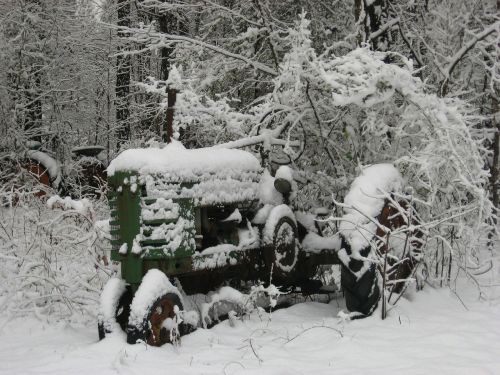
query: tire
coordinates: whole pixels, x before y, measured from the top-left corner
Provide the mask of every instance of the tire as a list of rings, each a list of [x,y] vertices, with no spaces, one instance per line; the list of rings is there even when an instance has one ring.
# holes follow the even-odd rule
[[[282,216],[274,225],[271,249],[268,253],[266,264],[269,271],[272,271],[272,278],[280,283],[284,283],[293,282],[297,273],[298,257],[298,242],[297,225],[289,216]]]
[[[109,309],[105,309],[101,306],[101,313],[99,314],[98,323],[98,332],[99,340],[105,339],[106,335],[111,333],[118,328],[125,332],[127,325],[130,312],[130,307],[133,297],[133,295],[129,287],[125,286],[123,280],[110,279],[103,290],[103,295],[108,288],[108,294],[105,295],[113,300],[104,303],[110,303]],[[103,313],[104,310],[110,311],[110,310],[115,312],[112,316],[106,316],[110,313]],[[101,305],[103,304],[101,300]]]
[[[183,307],[182,299],[178,289],[172,285],[166,274],[157,269],[150,269],[143,278],[141,284],[135,293],[134,299],[131,304],[130,314],[127,327],[127,343],[134,344],[140,341],[144,342],[152,346],[160,346],[167,343],[177,343],[180,336],[189,332],[193,329],[191,325],[182,323],[181,318],[185,318]]]
[[[129,287],[126,291],[122,296],[119,301],[116,312],[116,320],[123,332],[125,332],[128,323],[128,319],[130,314],[131,303],[133,299],[133,294]]]
[[[151,306],[142,324],[138,326],[129,325],[127,329],[127,342],[132,345],[139,340],[143,341],[152,346],[161,346],[167,343],[171,343],[179,338],[184,333],[184,329],[181,328],[182,324],[178,326],[178,331],[168,329],[164,326],[168,319],[171,319],[173,323],[177,318],[177,312],[183,309],[179,295],[172,293],[167,293],[156,300]]]
[[[350,268],[342,264],[341,267],[341,283],[344,294],[347,309],[352,313],[356,312],[362,314],[359,318],[371,315],[377,306],[380,298],[380,290],[378,284],[375,265],[373,265],[358,279],[353,273]]]

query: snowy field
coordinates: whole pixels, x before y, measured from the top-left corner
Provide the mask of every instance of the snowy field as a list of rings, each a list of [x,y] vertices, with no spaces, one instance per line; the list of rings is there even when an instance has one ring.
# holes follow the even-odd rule
[[[181,347],[165,346],[160,348],[125,344],[125,338],[117,335],[98,343],[96,325],[52,325],[33,319],[20,319],[3,323],[0,333],[0,374],[7,374],[288,374],[500,374],[500,304],[478,303],[471,293],[461,295],[461,301],[448,289],[435,290],[427,287],[424,291],[414,294],[411,301],[402,299],[384,322],[379,317],[379,310],[371,318],[354,321],[343,321],[336,316],[343,307],[341,298],[327,304],[315,302],[302,303],[267,314],[255,314],[243,321],[237,320],[234,327],[225,321],[208,330],[201,329],[183,338]]]

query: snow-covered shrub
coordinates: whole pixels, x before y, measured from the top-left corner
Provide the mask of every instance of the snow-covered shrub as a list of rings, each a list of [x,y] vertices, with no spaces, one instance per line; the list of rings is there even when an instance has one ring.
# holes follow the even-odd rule
[[[2,262],[0,269],[0,313],[7,318],[12,318],[27,315],[34,315],[43,320],[67,320],[94,321],[102,287],[109,277],[114,272],[105,257],[108,249],[105,221],[94,221],[99,217],[107,216],[107,208],[99,201],[93,207],[89,201],[75,201],[68,198],[50,197],[48,206],[42,199],[34,197],[31,193],[16,191],[16,205],[0,207],[0,258]],[[11,193],[1,192],[6,199]]]
[[[406,184],[413,187],[412,202],[420,216],[420,226],[427,234],[427,263],[435,253],[434,243],[447,248],[451,259],[455,260],[454,272],[463,271],[471,277],[474,270],[483,270],[499,260],[498,247],[485,245],[489,238],[498,238],[498,229],[495,225],[495,211],[486,189],[489,173],[484,167],[487,154],[481,140],[472,136],[477,120],[466,103],[457,98],[441,98],[428,91],[424,83],[414,76],[412,62],[397,54],[376,52],[363,48],[356,49],[343,56],[317,55],[309,40],[308,22],[303,16],[296,32],[291,34],[292,49],[284,59],[281,74],[275,78],[275,91],[268,96],[267,107],[278,97],[276,108],[286,107],[289,115],[300,116],[306,134],[316,134],[317,140],[313,138],[310,153],[305,154],[308,164],[320,155],[318,149],[324,149],[329,159],[336,165],[329,169],[336,177],[345,173],[350,181],[358,166],[390,161],[397,167],[406,180]],[[329,135],[345,134],[334,141]],[[340,193],[335,199],[340,202],[344,193]],[[325,164],[318,163],[316,169],[325,168]],[[294,132],[295,121],[287,131]]]

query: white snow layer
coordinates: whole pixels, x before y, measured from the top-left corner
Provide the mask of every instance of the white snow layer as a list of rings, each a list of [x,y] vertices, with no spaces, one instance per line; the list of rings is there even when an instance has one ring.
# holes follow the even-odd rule
[[[141,216],[143,220],[147,220],[164,219],[166,220],[171,219],[175,219],[179,218],[179,203],[174,203],[172,199],[157,198],[153,204],[146,204],[142,203],[141,210]]]
[[[135,295],[131,305],[131,309],[129,323],[136,326],[141,326],[147,316],[149,309],[156,300],[167,293],[173,293],[178,294],[182,304],[182,297],[176,287],[171,284],[167,276],[162,272],[156,269],[151,269],[145,275]]]
[[[239,210],[237,208],[225,219],[221,221],[225,222],[229,222],[233,221],[239,223],[241,223],[242,219],[243,219],[241,214]]]
[[[203,327],[206,328],[206,323],[211,321],[209,314],[209,310],[217,303],[224,301],[230,302],[239,305],[244,305],[246,301],[246,295],[235,289],[229,286],[225,286],[220,288],[217,292],[211,295],[210,302],[201,304],[201,319]]]
[[[196,178],[193,175],[185,180],[179,179],[179,175],[166,174],[153,176],[151,175],[141,176],[141,181],[145,184],[148,197],[153,198],[163,198],[167,200],[181,198],[190,198],[195,200],[199,205],[210,205],[220,203],[227,203],[243,201],[250,201],[258,198],[258,184],[259,172],[251,172],[238,170],[226,171],[222,170],[212,174],[208,174],[197,176],[198,180],[190,187],[181,184],[181,181],[185,182]]]
[[[307,232],[310,232],[317,233],[318,231],[316,227],[316,216],[310,213],[302,211],[295,211],[295,216],[297,220],[300,224],[306,228]]]
[[[86,198],[79,200],[75,200],[70,197],[61,198],[61,197],[57,195],[53,195],[48,199],[46,203],[48,208],[52,209],[59,208],[65,210],[73,210],[86,217],[92,220],[95,215],[92,203]]]
[[[259,197],[262,204],[267,205],[267,204],[276,205],[283,203],[283,198],[282,194],[275,189],[274,184],[275,178],[271,176],[267,168],[262,174],[259,184]]]
[[[232,252],[236,251],[241,250],[241,248],[231,244],[222,244],[204,249],[203,252],[194,254],[192,257],[192,265],[194,270],[200,270],[217,268],[227,266],[228,264],[233,265],[237,264],[237,260],[229,255]]]
[[[29,158],[35,160],[46,168],[48,174],[49,174],[52,187],[57,188],[61,181],[61,169],[58,162],[53,158],[49,155],[41,151],[33,150],[28,150],[27,154]]]
[[[265,204],[264,206],[259,209],[252,220],[253,225],[254,224],[261,225],[265,224],[266,221],[271,211],[274,207],[272,204]]]
[[[107,332],[113,332],[120,328],[116,321],[115,316],[116,311],[120,298],[126,290],[125,282],[123,279],[114,277],[108,280],[104,287],[100,297],[100,304],[99,319],[103,324]]]
[[[128,248],[128,247],[127,243],[123,243],[120,247],[118,252],[123,255],[127,254]]]
[[[167,86],[172,89],[181,90],[182,88],[182,79],[180,73],[175,65],[173,65],[169,72],[167,81],[166,82]]]
[[[298,187],[296,182],[293,178],[293,169],[287,166],[280,166],[276,172],[274,179],[283,179],[289,182],[291,187],[290,198],[291,200],[295,199]]]
[[[323,237],[313,232],[309,232],[304,238],[301,244],[305,252],[314,253],[320,252],[323,250],[330,250],[339,251],[341,246],[341,237],[337,234],[331,237]]]
[[[162,174],[184,180],[196,180],[202,175],[217,173],[223,171],[231,171],[235,172],[242,171],[260,171],[261,167],[258,160],[250,153],[240,150],[231,149],[213,148],[187,149],[178,141],[174,140],[163,148],[130,149],[123,152],[114,159],[107,168],[108,175],[112,176],[117,171],[135,171],[142,175],[155,174]]]
[[[235,265],[237,262],[234,252],[250,249],[258,248],[260,243],[259,238],[259,233],[257,229],[252,227],[249,222],[246,229],[238,229],[239,242],[238,246],[230,244],[221,244],[204,249],[201,253],[195,253],[192,257],[192,261],[193,269],[197,270],[210,269],[227,266],[228,265]],[[232,256],[229,255],[233,252]]]
[[[286,204],[282,204],[273,208],[270,212],[265,225],[263,232],[263,240],[264,244],[268,245],[273,243],[275,228],[279,221],[283,217],[289,217],[296,226],[296,220],[294,215],[290,207]]]
[[[336,316],[344,308],[342,296],[328,304],[313,302],[302,303],[270,313],[256,311],[243,319],[233,319],[233,328],[228,320],[208,329],[200,329],[182,338],[181,347],[168,345],[158,348],[141,345],[127,345],[123,336],[111,335],[99,342],[94,324],[50,324],[34,318],[15,319],[6,324],[7,317],[1,317],[0,374],[49,374],[53,375],[122,374],[145,374],[168,373],[187,375],[211,374],[242,375],[296,375],[301,374],[332,375],[364,374],[375,375],[429,375],[433,374],[466,375],[491,375],[500,374],[500,304],[478,302],[477,293],[465,293],[461,286],[459,293],[467,309],[448,288],[437,290],[427,288],[413,295],[411,302],[403,297],[390,312],[387,319],[382,321],[378,309],[371,318],[345,322]]]
[[[98,239],[110,241],[112,238],[110,231],[111,229],[110,223],[110,219],[108,218],[109,219],[97,220],[94,223],[94,228],[97,235]]]
[[[280,178],[285,180],[289,182],[292,184],[294,180],[293,179],[293,172],[291,168],[287,166],[280,166],[276,172],[275,177],[276,178]]]
[[[355,179],[352,184],[349,192],[344,200],[344,215],[340,223],[339,230],[341,234],[349,244],[354,258],[360,258],[359,251],[367,247],[375,234],[376,230],[376,225],[373,221],[380,213],[384,205],[385,199],[384,194],[401,191],[404,184],[403,178],[397,169],[391,164],[375,164],[363,169],[360,176]]]

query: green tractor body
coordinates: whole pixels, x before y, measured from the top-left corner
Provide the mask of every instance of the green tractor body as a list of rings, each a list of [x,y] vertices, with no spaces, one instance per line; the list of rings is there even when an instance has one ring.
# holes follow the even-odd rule
[[[315,274],[318,265],[339,263],[334,247],[306,251],[301,244],[300,232],[301,224],[289,206],[287,192],[292,187],[292,181],[277,181],[264,170],[253,155],[244,151],[214,148],[187,150],[177,141],[162,149],[146,149],[128,150],[119,155],[108,167],[109,203],[111,210],[110,224],[112,239],[111,259],[121,263],[121,286],[114,293],[123,294],[126,286],[127,314],[143,314],[142,310],[134,312],[137,294],[154,287],[141,285],[150,270],[159,270],[170,280],[180,285],[185,294],[206,293],[229,281],[259,280],[284,285],[298,285],[308,280]],[[156,318],[146,313],[143,324],[136,324],[128,330],[129,343],[148,336],[148,342],[158,344],[158,337],[151,328]],[[162,301],[159,293],[147,306],[150,310],[155,303],[161,304],[160,312],[170,306],[172,291],[165,287]],[[118,305],[112,308],[118,311],[123,299],[118,295],[113,299]],[[124,316],[121,325],[125,328],[128,316]],[[108,295],[114,292],[102,293]]]
[[[148,269],[159,269],[169,276],[189,280],[188,289],[196,292],[197,287],[192,287],[192,278],[209,271],[225,269],[238,265],[252,257],[248,252],[255,251],[260,253],[257,227],[253,229],[256,238],[245,246],[241,246],[239,237],[251,231],[236,220],[223,221],[236,211],[241,215],[252,214],[258,203],[257,197],[243,191],[247,199],[239,201],[235,198],[225,202],[208,201],[192,192],[201,191],[199,181],[181,182],[173,182],[161,176],[141,176],[134,172],[124,172],[120,171],[109,177],[108,182],[110,190],[108,197],[111,210],[111,219],[110,223],[112,240],[111,260],[121,262],[121,276],[135,291]],[[250,185],[253,191],[257,191],[259,174],[255,174],[244,182],[245,186]],[[168,186],[168,190],[156,190],[159,185]],[[210,286],[204,282],[200,282],[201,290]],[[217,193],[231,193],[220,187]],[[235,182],[233,178],[227,185]]]

